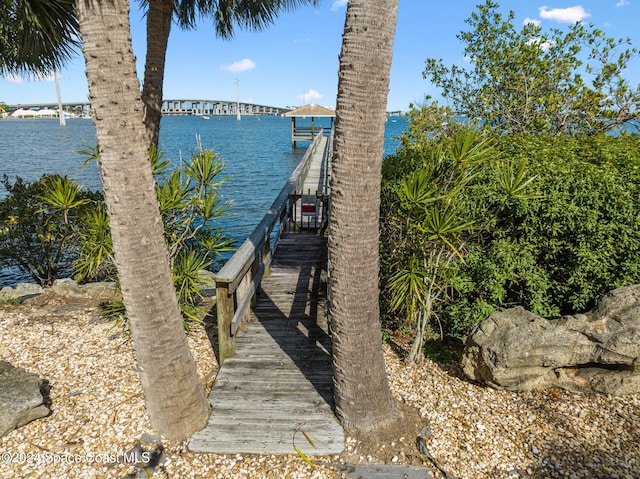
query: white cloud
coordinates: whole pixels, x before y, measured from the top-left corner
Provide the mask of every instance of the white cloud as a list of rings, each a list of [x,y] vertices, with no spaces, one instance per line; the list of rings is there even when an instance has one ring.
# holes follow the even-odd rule
[[[332,5],[331,10],[333,10],[334,11],[346,6],[348,1],[349,0],[335,0]]]
[[[527,41],[528,45],[536,44],[539,46],[542,51],[546,51],[550,49],[551,47],[555,45],[555,42],[549,41],[543,41],[539,38],[533,38]]]
[[[540,17],[544,19],[549,19],[564,23],[574,23],[579,22],[586,18],[591,16],[582,6],[578,5],[577,6],[565,8],[559,8],[549,9],[546,5],[539,8]]]
[[[303,103],[303,104],[307,104],[309,101],[319,99],[323,97],[324,96],[317,91],[312,89],[307,92],[302,94],[297,97],[299,101]]]
[[[24,79],[18,76],[14,75],[8,75],[4,77],[4,80],[10,83],[24,83]]]
[[[524,19],[523,24],[523,25],[532,24],[536,26],[540,26],[541,25],[541,21],[542,20],[529,18],[528,17]]]
[[[622,7],[630,4],[630,1],[628,0],[620,0],[616,3],[616,7]]]
[[[59,80],[64,77],[59,73],[55,73],[53,71],[42,74],[30,74],[26,77],[15,75],[7,75],[3,77],[6,82],[19,84],[27,81],[55,82],[56,75]]]
[[[239,73],[248,71],[252,70],[256,67],[256,63],[252,60],[248,59],[243,59],[233,63],[229,65],[222,65],[220,70],[227,71],[233,73]]]

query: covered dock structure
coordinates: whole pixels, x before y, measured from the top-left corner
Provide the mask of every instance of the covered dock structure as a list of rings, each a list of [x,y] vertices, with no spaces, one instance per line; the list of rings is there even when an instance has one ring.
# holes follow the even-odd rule
[[[292,147],[296,148],[296,142],[303,141],[308,142],[312,141],[317,133],[323,129],[327,135],[331,132],[336,114],[334,109],[314,104],[309,104],[285,113],[285,116],[292,118]],[[316,118],[330,118],[330,124],[328,125],[324,122],[316,123]],[[300,121],[305,120],[310,117],[310,126],[308,122]]]

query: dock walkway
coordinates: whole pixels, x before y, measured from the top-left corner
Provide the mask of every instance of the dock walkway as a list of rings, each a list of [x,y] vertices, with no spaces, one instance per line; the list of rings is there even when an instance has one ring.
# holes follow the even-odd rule
[[[330,190],[329,184],[330,170],[330,162],[332,143],[332,137],[327,137],[323,136],[319,141],[317,147],[314,149],[308,170],[306,172],[304,181],[300,188],[301,198],[297,200],[294,211],[294,215],[296,224],[303,229],[320,229],[327,220],[328,201]],[[312,210],[311,213],[304,214],[306,209],[307,213],[310,206]]]
[[[344,432],[334,415],[331,341],[326,316],[327,238],[310,229],[293,228],[288,232],[281,228],[275,252],[269,248],[269,239],[277,218],[295,220],[295,215],[287,215],[287,208],[295,208],[295,197],[300,198],[299,186],[321,185],[323,164],[327,163],[327,138],[317,138],[317,143],[307,151],[314,154],[298,167],[256,230],[216,275],[219,350],[223,361],[209,396],[212,412],[207,426],[191,438],[189,448],[192,452],[262,454],[295,454],[298,450],[310,456],[339,454],[344,448]]]
[[[333,414],[333,387],[331,357],[331,345],[325,313],[326,295],[326,238],[310,233],[284,233],[278,245],[271,267],[271,274],[262,281],[262,293],[257,297],[250,321],[241,326],[236,339],[236,355],[223,363],[209,397],[213,409],[208,425],[192,437],[188,448],[193,452],[274,454],[296,454],[294,446],[308,455],[325,455],[341,453],[344,447],[344,433]]]
[[[328,184],[328,160],[330,152],[326,151],[329,146],[330,140],[329,136],[321,138],[317,148],[314,152],[303,186],[303,193],[310,192],[314,194],[317,192],[320,195],[325,195],[329,193]]]

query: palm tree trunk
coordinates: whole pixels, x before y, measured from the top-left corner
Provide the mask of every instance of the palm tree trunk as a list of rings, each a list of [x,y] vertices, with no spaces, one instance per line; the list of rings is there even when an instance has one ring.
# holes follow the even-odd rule
[[[331,228],[329,240],[331,319],[333,342],[336,412],[344,427],[369,430],[384,426],[394,419],[396,411],[395,402],[390,392],[383,355],[380,329],[378,289],[379,259],[378,251],[381,168],[389,77],[398,0],[350,0],[348,4],[340,62],[331,193]]]
[[[157,147],[158,143],[163,95],[163,86],[165,67],[166,53],[174,9],[172,0],[150,0],[148,5],[147,18],[147,47],[145,63],[145,69],[142,98],[146,108],[145,124],[149,138],[149,145]]]
[[[148,414],[153,427],[171,440],[183,440],[206,425],[209,407],[192,358],[184,331],[173,282],[148,152],[148,144],[144,124],[144,113],[131,43],[129,21],[129,4],[127,0],[88,0],[77,2],[77,12],[80,23],[90,96],[97,138],[100,146],[100,166],[105,202],[109,211],[114,253],[134,346]]]

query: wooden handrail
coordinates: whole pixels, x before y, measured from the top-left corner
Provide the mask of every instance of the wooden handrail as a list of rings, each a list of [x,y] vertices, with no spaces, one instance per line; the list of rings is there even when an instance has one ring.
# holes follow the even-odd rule
[[[259,289],[262,278],[269,273],[270,264],[280,233],[284,227],[291,192],[300,189],[308,172],[313,154],[317,148],[324,134],[320,129],[300,162],[254,231],[225,264],[215,276],[217,319],[218,325],[219,365],[226,359],[235,355],[235,336],[243,319],[249,316],[249,307]],[[279,220],[280,228],[274,245],[271,245],[271,234]]]

